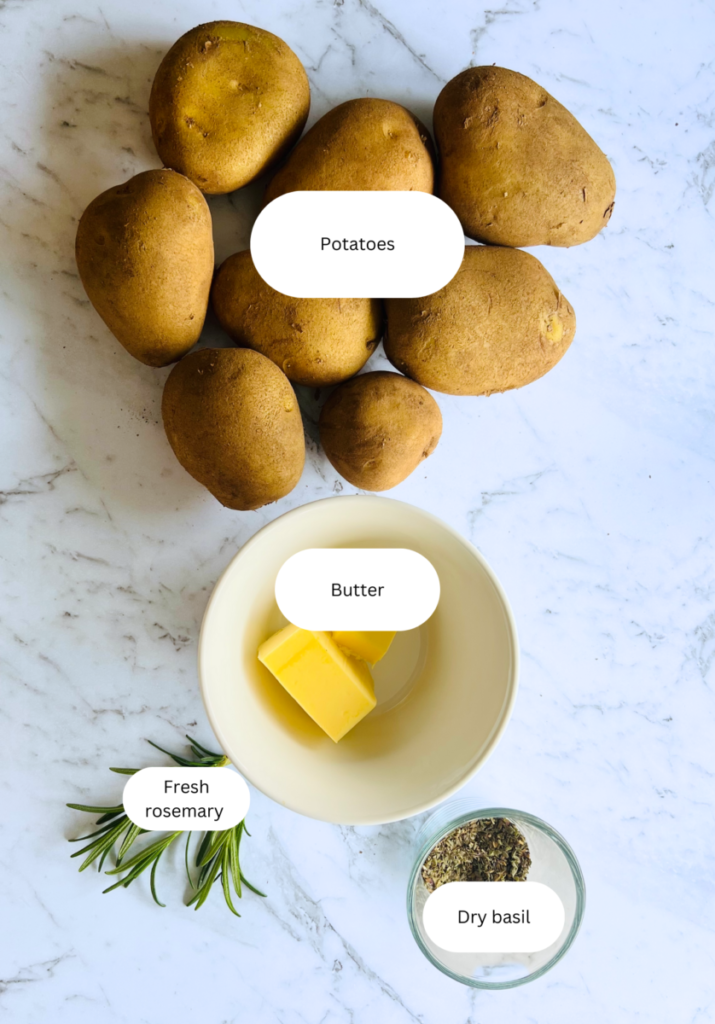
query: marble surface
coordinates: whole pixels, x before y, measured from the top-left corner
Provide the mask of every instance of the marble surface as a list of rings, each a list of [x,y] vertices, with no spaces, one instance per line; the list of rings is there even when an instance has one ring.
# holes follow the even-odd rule
[[[715,190],[715,13],[708,2],[509,0],[498,9],[429,0],[246,0],[225,4],[179,0],[8,0],[0,4],[3,112],[0,164],[2,263],[1,542],[2,750],[0,1016],[14,1022],[236,1022],[296,1024],[495,1024],[504,1020],[568,1024],[702,1024],[713,1019],[713,683],[712,468],[713,194]],[[161,876],[167,909],[153,906],[145,883],[103,897],[100,877],[77,873],[67,839],[80,834],[82,819],[64,801],[114,801],[122,790],[109,765],[152,763],[147,737],[176,749],[187,730],[213,744],[196,685],[196,640],[207,595],[226,562],[263,524],[306,500],[348,493],[315,444],[315,404],[303,394],[309,443],[306,473],[291,496],[254,514],[221,509],[175,462],[158,420],[164,372],[139,365],[115,343],[83,294],[72,256],[78,215],[98,192],[157,163],[146,116],[151,79],[162,54],[184,30],[220,16],[256,23],[286,38],[310,71],[314,118],[350,96],[375,95],[402,101],[426,121],[442,84],[468,64],[498,63],[532,75],[578,116],[611,158],[619,184],[615,215],[603,235],[576,250],[536,250],[578,312],[578,331],[572,350],[549,376],[524,390],[488,399],[439,398],[445,421],[443,441],[424,467],[391,493],[439,515],[478,545],[505,585],[519,625],[523,666],[516,712],[494,756],[464,791],[477,805],[510,804],[541,816],[565,834],[581,860],[589,891],[584,928],[568,957],[537,983],[508,992],[473,992],[442,976],[424,961],[409,935],[403,899],[419,818],[380,828],[337,828],[300,818],[254,791],[244,865],[270,898],[245,897],[238,922],[216,895],[197,915],[183,907],[179,865]],[[261,189],[212,200],[218,259],[246,245]],[[215,324],[207,324],[207,343],[228,344]]]

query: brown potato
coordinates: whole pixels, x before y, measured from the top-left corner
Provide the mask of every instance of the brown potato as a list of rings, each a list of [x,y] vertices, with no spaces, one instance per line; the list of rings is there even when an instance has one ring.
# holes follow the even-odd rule
[[[379,342],[382,330],[382,303],[375,299],[309,299],[292,298],[274,290],[261,278],[254,266],[249,250],[231,255],[222,265],[213,285],[212,304],[222,327],[239,344],[261,352],[278,365],[293,383],[315,387],[336,384],[356,374],[366,362]]]
[[[548,372],[565,353],[575,333],[575,313],[540,261],[519,249],[487,246],[467,246],[459,272],[445,288],[425,298],[386,300],[385,352],[393,365],[419,383],[434,390],[455,395],[486,395],[524,386]]]
[[[180,464],[224,505],[232,509],[253,510],[275,501],[287,494],[296,486],[304,466],[305,448],[302,420],[295,393],[285,375],[267,357],[247,349],[205,349],[189,355],[173,369],[166,382],[162,404],[162,415],[168,440]]]
[[[266,191],[265,204],[288,192],[308,190],[396,190],[433,192],[434,182],[433,147],[428,132],[412,113],[396,103],[382,99],[362,98],[348,101],[329,111],[311,128],[272,179]]]
[[[182,357],[198,341],[205,319],[214,264],[211,216],[203,195],[186,177],[171,170],[150,170],[137,175],[124,184],[105,191],[89,205],[80,219],[76,239],[76,260],[80,277],[92,304],[116,338],[136,358],[150,366],[164,366]]]
[[[358,376],[340,385],[324,405],[319,420],[320,439],[328,459],[341,476],[357,487],[373,491],[380,491],[392,488],[409,476],[419,464],[435,450],[442,431],[442,418],[438,405],[431,395],[416,383],[392,372],[376,371]]]
[[[303,65],[286,43],[268,31],[233,21],[219,21],[198,26],[181,37],[166,54],[154,78],[149,105],[152,134],[158,154],[165,164],[187,175],[204,193],[221,194],[241,188],[279,161],[300,135],[308,116],[310,101],[309,82]]]
[[[454,77],[442,90],[434,108],[434,127],[441,163],[440,197],[456,212],[467,236],[481,242],[516,247],[540,245],[571,246],[591,240],[609,221],[614,204],[615,178],[609,161],[573,115],[546,91],[524,75],[500,67],[474,67]]]

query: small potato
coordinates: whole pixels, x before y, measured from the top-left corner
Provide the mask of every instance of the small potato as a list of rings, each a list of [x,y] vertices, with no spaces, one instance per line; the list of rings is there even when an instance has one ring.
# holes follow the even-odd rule
[[[137,175],[124,184],[105,191],[88,206],[80,219],[76,239],[76,260],[80,277],[92,304],[116,338],[136,358],[150,366],[165,366],[177,360],[198,341],[205,318],[214,266],[214,254],[210,211],[201,191],[187,178],[173,170],[150,170]]]
[[[386,354],[396,368],[424,386],[440,392],[457,395],[486,395],[524,386],[548,372],[565,353],[575,333],[575,312],[539,260],[521,250],[491,246],[467,246],[459,272],[445,288],[425,298],[386,300],[387,325],[384,345]]]
[[[383,491],[396,486],[414,471],[435,449],[442,433],[442,418],[438,405],[429,393],[412,381],[392,372],[376,371],[358,376],[340,385],[324,405],[319,420],[320,439],[328,459],[341,476],[357,487],[373,491]]]
[[[395,190],[433,192],[434,181],[433,144],[426,129],[409,110],[393,102],[380,99],[362,98],[348,101],[330,110],[309,130],[270,182],[265,195],[265,204],[288,192],[308,190],[324,191]]]
[[[308,78],[302,64],[286,43],[271,33],[253,26],[230,21],[217,21],[195,27],[180,38],[166,54],[156,74],[150,96],[149,113],[155,146],[162,162],[188,176],[204,193],[227,193],[244,186],[281,159],[299,137],[309,114],[310,94]]]
[[[435,103],[434,127],[441,163],[440,197],[457,213],[467,237],[486,243],[516,247],[541,245],[572,246],[591,240],[608,222],[613,211],[616,183],[608,159],[572,114],[538,84],[524,75],[495,66],[468,68],[446,84]]]
[[[382,303],[376,299],[310,299],[291,298],[271,288],[256,271],[250,252],[246,250],[230,256],[222,265],[215,280],[212,292],[212,304],[222,327],[239,344],[261,352],[278,365],[292,382],[306,386],[319,387],[336,384],[356,374],[366,362],[379,342],[382,330]]]
[[[302,420],[295,394],[285,375],[267,357],[247,349],[205,349],[189,355],[173,369],[166,382],[162,402],[162,415],[168,440],[180,464],[226,507],[242,510],[257,509],[286,495],[296,486],[304,466],[305,448]]]

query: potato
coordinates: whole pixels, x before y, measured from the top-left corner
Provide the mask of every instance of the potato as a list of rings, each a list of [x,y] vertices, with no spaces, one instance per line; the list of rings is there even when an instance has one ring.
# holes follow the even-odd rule
[[[348,101],[330,110],[308,132],[270,182],[265,195],[266,203],[288,192],[308,190],[396,190],[433,192],[434,183],[433,146],[427,130],[407,109],[391,101],[371,98],[362,98]]]
[[[181,37],[166,54],[154,78],[149,106],[152,134],[158,154],[165,164],[187,175],[204,193],[225,194],[246,185],[279,160],[298,139],[308,117],[310,102],[309,82],[303,65],[286,43],[268,31],[233,21],[217,21],[196,27]]]
[[[424,386],[440,392],[457,395],[486,395],[524,386],[548,372],[565,353],[575,333],[575,312],[539,260],[521,250],[488,246],[467,246],[461,267],[450,283],[438,292],[423,298],[386,300],[385,352],[394,366]]]
[[[291,298],[271,288],[260,276],[255,268],[250,252],[246,250],[232,255],[222,265],[213,284],[212,303],[221,326],[239,344],[261,352],[278,365],[293,383],[315,387],[336,384],[351,377],[361,369],[380,341],[382,329],[382,303],[375,299],[311,299]]]
[[[456,76],[442,89],[434,108],[434,129],[441,161],[440,197],[456,212],[467,236],[481,242],[518,247],[539,245],[570,246],[589,241],[608,223],[614,206],[615,178],[607,158],[572,114],[535,82],[519,73],[497,67],[474,67]]]
[[[214,264],[211,216],[203,195],[186,177],[171,170],[150,170],[137,175],[124,184],[105,191],[89,205],[80,219],[76,239],[76,260],[80,277],[92,304],[116,338],[136,358],[150,366],[164,366],[182,357],[198,341],[205,319]]]
[[[355,486],[366,490],[379,491],[390,489],[405,479],[436,447],[442,433],[442,418],[438,405],[429,393],[412,381],[392,372],[376,371],[358,376],[340,385],[332,394],[323,407],[319,420],[320,439],[329,460],[338,473]]]
[[[189,355],[173,369],[166,382],[162,404],[162,415],[168,440],[180,464],[224,505],[232,509],[253,510],[275,501],[287,494],[296,486],[304,466],[305,446],[301,416],[295,394],[285,375],[267,357],[247,349],[205,349]]]

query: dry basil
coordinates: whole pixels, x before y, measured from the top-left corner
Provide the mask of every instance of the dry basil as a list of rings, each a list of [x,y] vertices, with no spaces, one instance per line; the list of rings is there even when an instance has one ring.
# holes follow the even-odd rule
[[[522,881],[526,879],[531,863],[530,851],[524,835],[512,822],[505,818],[474,819],[453,830],[430,851],[422,866],[422,878],[427,889],[431,892],[446,883],[456,881]]]

